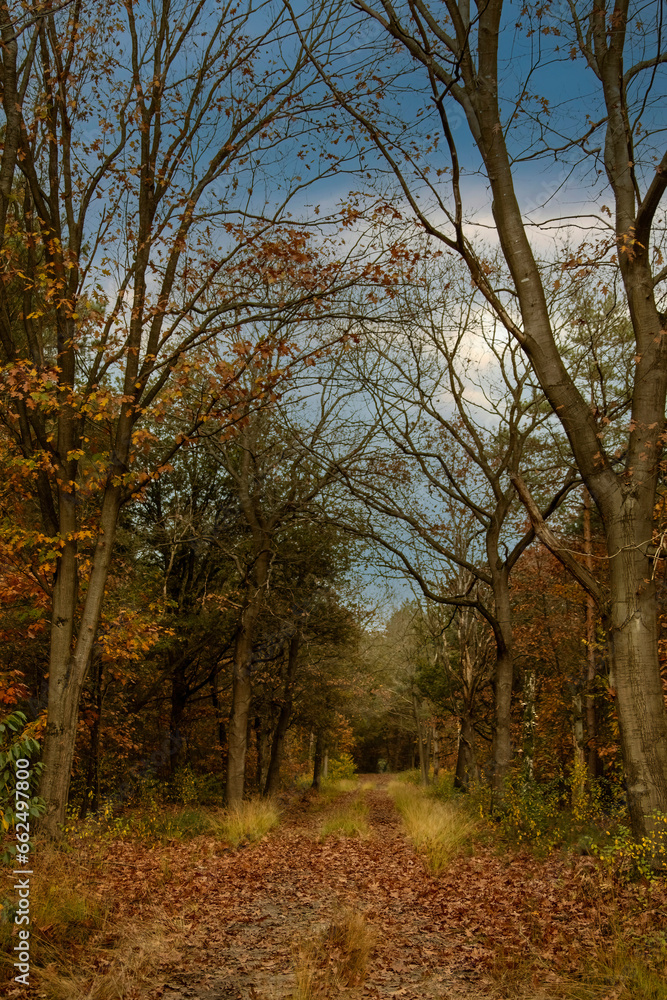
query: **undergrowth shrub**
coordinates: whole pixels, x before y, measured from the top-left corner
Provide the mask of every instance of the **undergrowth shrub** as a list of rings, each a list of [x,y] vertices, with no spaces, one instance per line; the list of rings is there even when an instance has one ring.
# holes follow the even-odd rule
[[[622,882],[638,877],[652,879],[667,874],[667,814],[656,811],[653,815],[654,823],[653,830],[639,841],[634,840],[629,827],[619,824],[614,833],[608,832],[605,840],[591,845],[591,853],[599,857],[612,876]]]
[[[106,801],[98,814],[89,814],[84,821],[79,820],[74,812],[70,812],[64,831],[70,844],[75,847],[83,842],[107,841],[117,839],[134,839],[150,843],[186,839],[205,834],[217,836],[236,846],[243,841],[254,841],[260,839],[280,821],[276,806],[270,800],[252,799],[233,809],[208,810],[160,804],[154,800],[141,808],[126,809],[116,816],[112,802]]]
[[[469,800],[480,817],[497,822],[505,839],[516,847],[528,847],[543,855],[559,848],[573,849],[584,854],[594,853],[595,844],[602,843],[610,823],[616,823],[616,818],[603,811],[604,791],[600,782],[591,783],[587,778],[584,765],[573,766],[570,771],[547,782],[530,781],[520,772],[507,779],[502,803],[498,803],[489,787],[478,786],[471,790]]]
[[[441,801],[445,802],[456,801],[461,802],[466,801],[466,794],[454,787],[454,776],[452,772],[447,772],[441,770],[436,778],[434,777],[432,783],[427,790],[429,794]]]
[[[352,757],[349,753],[345,752],[337,755],[329,759],[327,776],[329,780],[334,781],[341,779],[353,779],[357,771],[356,766]]]
[[[605,788],[604,782],[586,781],[585,768],[581,765],[571,769],[565,778],[558,778],[546,783],[528,781],[517,774],[507,781],[502,807],[496,808],[489,789],[475,788],[466,804],[482,818],[497,822],[506,840],[518,847],[527,847],[542,855],[557,849],[566,849],[599,858],[615,880],[624,881],[639,877],[654,878],[667,872],[667,815],[655,812],[653,831],[638,841],[634,840],[623,812],[624,804],[616,789]]]
[[[106,800],[97,814],[89,813],[83,821],[78,819],[77,810],[73,808],[69,809],[64,832],[70,842],[89,842],[97,840],[132,839],[148,842],[162,842],[187,838],[210,832],[211,820],[206,811],[194,808],[181,808],[171,805],[163,805],[155,801],[150,802],[142,808],[135,807],[116,813],[112,802]]]
[[[562,816],[560,805],[560,799],[557,780],[543,785],[533,781],[525,781],[520,778],[507,781],[500,819],[500,828],[507,839],[519,846],[529,845],[547,852],[563,841]]]
[[[196,803],[200,805],[222,805],[224,798],[224,785],[222,779],[216,775],[195,773],[188,764],[177,770],[172,780],[165,787],[165,793],[171,801],[185,805],[190,805]]]
[[[400,772],[396,775],[394,780],[398,782],[417,785],[421,785],[421,772],[417,769],[411,769]]]
[[[0,721],[0,823],[2,842],[0,846],[0,863],[12,864],[17,851],[16,823],[21,822],[32,827],[31,821],[38,818],[44,812],[45,804],[43,799],[33,794],[37,778],[41,772],[43,764],[35,759],[40,755],[40,744],[34,737],[36,722],[28,725],[24,712],[16,711]],[[16,793],[17,787],[29,796],[24,811],[16,803],[26,801],[21,794],[17,801]],[[17,769],[21,775],[27,774],[27,778],[18,778]]]

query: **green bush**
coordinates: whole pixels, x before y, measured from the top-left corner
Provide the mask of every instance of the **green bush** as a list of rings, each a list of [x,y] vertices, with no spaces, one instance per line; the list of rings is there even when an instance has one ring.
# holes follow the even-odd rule
[[[508,839],[514,841],[519,845],[527,844],[548,851],[563,839],[560,821],[559,795],[556,781],[545,784],[518,779],[507,783],[500,821],[501,828]]]
[[[172,801],[186,805],[195,804],[222,804],[224,796],[224,788],[221,780],[218,776],[209,774],[202,775],[195,773],[189,764],[177,770],[170,786],[170,797]]]
[[[337,756],[329,759],[327,776],[329,780],[334,781],[341,779],[352,779],[356,774],[356,766],[352,757],[349,753],[342,753]]]
[[[40,744],[30,734],[30,727],[26,726],[26,715],[20,711],[15,711],[0,722],[0,823],[4,835],[8,836],[15,830],[17,823],[39,817],[44,812],[45,806],[44,800],[32,794],[36,780],[44,766],[39,762],[31,763],[40,754]],[[13,859],[17,853],[17,843],[6,843],[0,855],[0,862],[8,864],[13,863]],[[30,798],[25,810],[18,809],[16,795],[18,781],[20,790],[25,791]],[[17,762],[28,761],[28,767],[20,769],[28,772],[28,779],[17,779]]]
[[[395,776],[395,780],[416,785],[421,785],[421,772],[417,768],[400,772]]]
[[[428,789],[429,794],[438,799],[444,802],[448,802],[452,800],[460,800],[465,798],[465,793],[459,790],[454,787],[454,776],[452,772],[446,772],[441,770]]]
[[[601,844],[591,844],[591,853],[600,858],[613,876],[625,882],[636,877],[653,878],[659,873],[664,875],[667,870],[667,814],[656,811],[653,815],[654,823],[653,830],[639,841],[634,840],[629,828],[620,824],[614,832],[608,832]]]
[[[149,843],[188,838],[211,832],[212,822],[206,811],[190,807],[181,808],[173,805],[166,806],[154,800],[146,802],[144,806],[125,809],[117,814],[111,801],[106,800],[97,814],[89,813],[83,821],[78,819],[75,807],[68,808],[68,816],[63,832],[71,839],[79,842],[83,840],[91,842],[101,839],[124,839],[145,841]]]

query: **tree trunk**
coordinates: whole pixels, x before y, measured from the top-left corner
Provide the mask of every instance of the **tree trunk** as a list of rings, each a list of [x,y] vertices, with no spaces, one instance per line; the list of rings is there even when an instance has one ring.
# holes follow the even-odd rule
[[[248,721],[252,696],[251,666],[252,652],[252,641],[247,629],[242,627],[235,641],[232,690],[232,707],[228,730],[228,748],[226,790],[226,802],[228,806],[237,806],[243,801],[246,762]]]
[[[477,765],[475,733],[472,720],[468,714],[464,714],[460,719],[460,727],[457,760],[454,782],[454,787],[466,793],[469,789],[471,782],[476,781],[478,776]]]
[[[413,715],[417,732],[417,740],[421,779],[422,784],[427,785],[429,782],[428,766],[425,751],[423,732],[419,711],[419,707],[416,695],[413,689],[412,696]]]
[[[78,570],[74,543],[67,543],[58,564],[54,592],[50,658],[48,709],[43,761],[44,765],[39,791],[46,803],[46,810],[39,823],[40,830],[52,839],[60,837],[65,819],[78,722],[79,703],[92,655],[111,558],[120,502],[119,489],[109,489],[106,494],[100,519],[100,525],[79,632],[73,650],[71,649],[77,594]],[[69,502],[73,503],[73,497],[62,505],[69,512]],[[61,509],[61,532],[63,519],[68,523],[71,518],[63,518]]]
[[[294,684],[298,659],[300,636],[297,631],[290,642],[284,692],[277,725],[274,734],[264,794],[268,796],[274,794],[279,788],[281,766],[285,739],[288,729],[292,711]]]
[[[650,564],[637,543],[638,538],[651,538],[651,523],[649,518],[633,532],[628,530],[629,524],[620,519],[609,528],[610,570],[611,586],[615,599],[612,603],[610,629],[612,648],[612,669],[611,686],[615,691],[625,770],[629,810],[634,834],[644,836],[651,832],[655,824],[653,812],[667,812],[667,729],[658,655],[656,600],[655,587]]]
[[[391,769],[393,773],[398,773],[401,758],[402,744],[401,733],[397,728],[393,748],[393,754],[391,758],[392,762]]]
[[[573,699],[572,731],[574,755],[573,777],[571,790],[573,811],[583,800],[585,792],[586,769],[584,740],[583,704],[580,692],[575,692]]]
[[[529,358],[547,398],[567,433],[579,470],[602,516],[610,565],[610,620],[618,714],[633,835],[643,837],[654,828],[653,811],[667,812],[667,731],[659,670],[655,590],[647,550],[651,546],[656,485],[662,451],[667,380],[667,357],[663,319],[657,307],[649,248],[650,229],[657,204],[648,199],[638,212],[631,136],[628,127],[622,51],[626,21],[622,15],[608,36],[604,18],[592,18],[592,36],[607,113],[604,161],[615,204],[615,228],[619,246],[618,259],[636,344],[631,420],[623,470],[617,474],[604,451],[597,417],[569,374],[554,336],[542,277],[530,245],[517,200],[511,166],[500,121],[497,54],[502,3],[490,3],[480,17],[478,27],[479,79],[485,81],[466,110],[475,132],[493,194],[492,210],[504,256],[512,276],[523,321],[523,331],[513,330]],[[632,253],[625,248],[628,234],[632,234]],[[465,83],[472,91],[472,79]]]
[[[321,773],[324,748],[324,735],[322,731],[318,729],[316,737],[314,756],[312,788],[319,790],[321,785]]]
[[[257,793],[261,793],[264,786],[267,763],[268,735],[266,727],[260,715],[255,717],[255,735],[257,747],[256,782]]]
[[[173,778],[181,762],[181,753],[183,742],[181,728],[183,717],[187,703],[188,695],[187,684],[185,676],[185,664],[179,663],[172,674],[172,684],[169,729],[168,766],[168,775]]]
[[[234,647],[231,713],[228,730],[228,747],[226,793],[227,806],[237,806],[242,802],[244,793],[246,757],[247,750],[249,717],[252,695],[251,672],[254,628],[263,606],[265,585],[268,579],[269,561],[269,550],[265,546],[259,553],[256,560],[252,592],[245,607]]]
[[[586,690],[585,707],[586,711],[587,747],[587,769],[589,781],[595,781],[598,773],[597,730],[594,688],[596,673],[596,604],[592,595],[586,591],[586,633],[587,655]],[[589,491],[584,487],[583,499],[584,503],[583,517],[584,539],[584,546],[586,557],[586,568],[593,575],[591,519],[591,497]]]
[[[508,776],[512,757],[511,734],[511,712],[514,665],[513,660],[513,639],[508,577],[508,573],[505,567],[499,570],[495,568],[492,563],[492,576],[496,623],[495,637],[497,653],[496,658],[494,684],[495,706],[495,721],[493,741],[493,773],[492,784],[495,803],[501,803],[504,797],[506,780]]]
[[[211,685],[211,698],[217,723],[216,728],[217,737],[220,749],[225,752],[227,746],[227,733],[225,723],[221,711],[221,705],[218,686],[219,678],[219,673],[212,678]]]

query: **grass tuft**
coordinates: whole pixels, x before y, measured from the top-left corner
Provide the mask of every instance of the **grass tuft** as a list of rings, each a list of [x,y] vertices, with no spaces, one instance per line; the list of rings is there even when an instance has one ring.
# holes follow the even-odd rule
[[[345,909],[336,915],[328,927],[317,936],[299,940],[295,949],[294,969],[296,988],[289,1000],[327,1000],[344,989],[361,985],[364,981],[375,941],[372,930],[368,925],[364,914],[351,909]]]
[[[116,937],[112,947],[105,949],[93,970],[89,965],[83,966],[54,947],[48,964],[37,973],[39,995],[51,1000],[121,1000],[141,988],[143,996],[145,990],[157,987],[163,977],[160,971],[170,953],[171,940],[176,927],[167,920],[149,926],[128,928]]]
[[[54,847],[39,843],[37,850],[39,862],[30,884],[30,963],[36,974],[44,967],[53,962],[53,956],[61,953],[79,954],[93,936],[105,926],[110,906],[96,889],[94,872],[87,870],[74,858],[59,851]],[[15,976],[13,946],[17,941],[10,936],[14,928],[15,900],[5,899],[0,907],[0,978]]]
[[[408,783],[390,783],[389,792],[404,821],[408,835],[419,852],[425,856],[429,869],[435,874],[441,872],[454,857],[470,850],[472,838],[478,831],[478,823],[452,802],[441,802],[427,796],[418,788]]]
[[[324,937],[324,943],[329,951],[330,959],[335,971],[335,979],[346,987],[359,986],[364,981],[374,945],[374,937],[363,913],[350,909],[344,909],[334,918]]]
[[[357,791],[359,788],[359,782],[358,778],[341,778],[337,779],[327,779],[324,784],[326,789],[336,795],[346,793]]]
[[[242,843],[252,842],[260,840],[273,828],[279,824],[279,816],[276,806],[272,801],[264,799],[251,799],[243,802],[240,806],[227,809],[219,817],[211,816],[210,820],[213,831],[216,836],[231,843],[235,847]]]
[[[365,837],[369,836],[368,813],[368,807],[362,799],[357,799],[349,802],[338,804],[322,823],[321,834],[322,838],[332,835]]]
[[[564,982],[561,992],[556,993],[557,1000],[603,1000],[607,997],[612,997],[616,1000],[667,1000],[667,946],[663,934],[661,945],[654,942],[644,955],[638,954],[628,947],[627,942],[616,936],[604,952],[598,948],[592,953],[590,965],[580,979]]]

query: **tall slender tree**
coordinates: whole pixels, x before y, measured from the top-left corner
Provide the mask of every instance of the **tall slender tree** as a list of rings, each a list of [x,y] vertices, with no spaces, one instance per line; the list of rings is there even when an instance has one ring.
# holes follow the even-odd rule
[[[281,169],[287,158],[303,155],[322,95],[311,88],[315,78],[302,45],[285,40],[286,15],[281,7],[162,0],[152,6],[112,0],[89,6],[77,0],[67,5],[3,3],[0,8],[2,98],[5,117],[0,175],[0,384],[8,466],[24,475],[40,523],[24,531],[23,545],[43,549],[44,578],[52,601],[48,720],[41,791],[48,804],[43,827],[54,836],[64,820],[81,689],[91,660],[120,510],[152,479],[168,471],[173,453],[211,418],[231,429],[285,374],[284,364],[241,385],[240,378],[269,342],[286,360],[293,350],[279,321],[269,330],[261,324],[272,317],[308,319],[315,329],[323,300],[340,277],[341,261],[316,259],[310,232],[291,223],[286,208],[305,182]],[[150,425],[169,413],[178,425],[166,447],[157,447]],[[323,159],[310,175],[329,173],[336,161]],[[255,321],[258,341],[247,337],[247,320]]]
[[[667,183],[667,160],[654,107],[666,64],[662,3],[632,4],[627,0],[571,0],[517,10],[502,0],[446,0],[438,6],[419,0],[404,2],[357,0],[354,7],[411,62],[412,72],[421,75],[429,134],[399,136],[394,120],[346,84],[344,73],[311,54],[321,76],[376,148],[399,184],[401,201],[425,231],[462,259],[493,313],[522,348],[568,438],[581,475],[599,511],[604,526],[610,570],[610,636],[613,645],[616,693],[632,827],[637,836],[651,831],[654,811],[667,811],[667,726],[659,671],[656,594],[652,570],[656,489],[665,441],[665,403],[667,395],[667,347],[660,214]],[[562,272],[598,269],[601,283],[621,296],[634,333],[630,353],[635,363],[629,420],[620,452],[608,450],[603,439],[606,414],[593,409],[578,387],[556,336],[559,316],[550,306],[550,285],[561,278],[543,258],[544,241],[550,242],[557,258],[559,237],[573,221],[553,208],[565,192],[590,181],[590,207],[575,221],[589,230],[584,243],[561,256]],[[489,189],[493,220],[505,265],[500,271],[489,265],[488,254],[471,226],[475,213],[462,175],[473,149]],[[530,193],[530,170],[545,165],[548,191]],[[553,104],[554,65],[559,63],[557,124]],[[448,159],[431,162],[436,134]],[[539,212],[549,202],[549,215]]]

